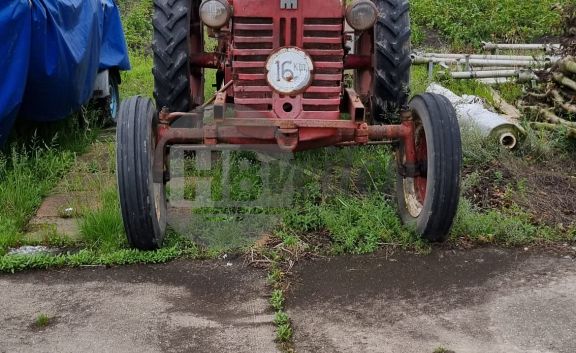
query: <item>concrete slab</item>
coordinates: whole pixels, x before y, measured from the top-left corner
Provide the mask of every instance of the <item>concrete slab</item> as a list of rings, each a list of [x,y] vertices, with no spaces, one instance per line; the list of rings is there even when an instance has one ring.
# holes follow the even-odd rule
[[[35,216],[29,223],[27,227],[27,231],[24,235],[24,239],[28,241],[35,241],[44,242],[54,235],[63,236],[73,240],[81,240],[78,219],[73,218],[45,217],[41,218]]]
[[[242,352],[275,353],[273,316],[267,305],[265,272],[245,267],[239,262],[232,261],[232,266],[226,266],[227,261],[189,262],[179,261],[163,265],[142,265],[108,269],[93,268],[24,273],[15,275],[0,275],[0,352],[59,352],[120,352],[124,353],[169,352],[211,353],[216,352]],[[39,313],[47,314],[55,319],[48,327],[41,329],[34,327],[33,322]]]
[[[101,207],[101,196],[103,191],[114,186],[115,180],[110,159],[110,144],[105,142],[97,142],[92,144],[86,153],[78,157],[75,164],[70,172],[64,175],[51,194],[45,198],[34,216],[29,222],[25,236],[24,241],[44,241],[55,234],[66,237],[72,240],[80,240],[81,236],[78,227],[79,218],[87,212]]]
[[[289,313],[295,325],[295,343],[297,352],[326,352],[431,353],[440,346],[458,353],[573,353],[576,349],[576,266],[574,259],[557,256],[528,255],[520,251],[484,249],[467,252],[439,251],[427,256],[378,254],[369,256],[341,257],[308,263],[298,267],[297,282],[288,298]]]

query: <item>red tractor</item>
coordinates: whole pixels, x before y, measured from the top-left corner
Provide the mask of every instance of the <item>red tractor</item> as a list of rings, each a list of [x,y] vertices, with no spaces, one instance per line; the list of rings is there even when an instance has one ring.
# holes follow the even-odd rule
[[[446,97],[432,94],[417,95],[409,101],[410,51],[409,0],[153,0],[155,104],[145,97],[131,97],[121,105],[117,133],[117,156],[118,180],[123,220],[129,243],[138,249],[155,249],[161,245],[166,230],[168,161],[171,146],[180,145],[214,146],[272,144],[288,151],[298,151],[329,146],[345,146],[392,143],[396,146],[398,207],[402,220],[428,241],[442,241],[447,239],[458,206],[461,162],[461,136],[455,112]],[[206,101],[204,95],[205,69],[216,69],[216,97]],[[213,119],[206,124],[196,108],[213,103]],[[205,31],[219,43],[212,53],[204,50]],[[237,107],[231,116],[227,112],[226,103]],[[352,73],[353,81],[346,85],[347,74]]]

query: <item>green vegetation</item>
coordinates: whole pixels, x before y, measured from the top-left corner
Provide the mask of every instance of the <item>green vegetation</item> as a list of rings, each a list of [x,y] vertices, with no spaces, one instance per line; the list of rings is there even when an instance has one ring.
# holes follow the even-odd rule
[[[43,313],[41,313],[36,317],[35,322],[36,327],[41,328],[43,328],[49,325],[51,321],[50,317],[47,315]]]
[[[276,338],[278,342],[287,342],[291,340],[292,339],[293,331],[291,326],[288,322],[286,323],[277,324],[276,334]]]
[[[438,347],[432,352],[435,353],[449,353],[450,351],[441,346],[439,347]]]
[[[293,330],[290,318],[284,310],[285,300],[285,296],[284,291],[287,286],[288,280],[286,273],[294,262],[303,248],[302,244],[294,238],[287,236],[284,237],[280,236],[278,245],[272,249],[256,247],[251,250],[260,256],[269,261],[268,268],[268,283],[272,291],[270,296],[269,303],[271,307],[275,312],[274,321],[276,328],[276,341],[281,352],[293,352],[292,346]],[[283,269],[288,267],[288,270]]]
[[[193,246],[189,247],[175,240],[168,242],[167,246],[160,250],[151,252],[143,252],[131,249],[121,249],[106,253],[100,253],[96,251],[87,249],[83,249],[76,252],[69,252],[65,254],[55,255],[44,254],[34,255],[9,255],[0,257],[0,272],[15,272],[30,269],[46,269],[52,267],[75,267],[87,265],[99,265],[103,266],[124,265],[140,263],[164,263],[181,257],[198,258],[204,258],[202,254]]]
[[[82,133],[77,121],[81,119],[91,122],[97,120],[97,113],[78,113],[63,122],[53,124],[35,125],[28,123],[26,128],[17,127],[4,152],[0,152],[0,203],[2,207],[0,211],[0,255],[4,254],[8,248],[23,244],[22,235],[25,227],[44,197],[48,194],[64,174],[73,164],[77,154],[83,152],[96,135],[97,130],[86,130]]]
[[[529,41],[542,37],[557,34],[560,21],[560,14],[552,10],[552,6],[559,3],[569,3],[571,0],[542,0],[534,1],[500,0],[411,0],[411,15],[414,23],[416,44],[421,43],[425,36],[424,31],[430,29],[435,30],[449,40],[449,44],[456,48],[463,48],[478,47],[482,41],[509,41],[514,42]]]
[[[333,254],[372,252],[385,245],[426,251],[429,247],[410,230],[401,225],[394,200],[395,162],[390,148],[372,146],[367,148],[347,149],[330,148],[298,153],[292,163],[295,191],[292,204],[284,208],[271,210],[255,207],[196,210],[194,216],[205,216],[214,229],[224,234],[218,241],[220,245],[203,248],[173,231],[169,235],[164,248],[154,252],[140,252],[128,248],[119,211],[118,196],[114,185],[98,189],[101,206],[92,210],[78,210],[82,240],[75,243],[54,233],[40,244],[60,246],[65,250],[60,255],[0,256],[0,271],[16,271],[28,268],[44,268],[52,266],[115,265],[143,262],[155,263],[168,261],[178,257],[206,258],[228,249],[221,244],[231,244],[229,234],[241,232],[234,221],[248,215],[277,215],[278,222],[268,225],[273,236],[281,241],[281,247]],[[15,140],[0,158],[0,200],[3,207],[0,211],[0,255],[4,255],[10,247],[34,243],[22,240],[22,232],[42,200],[75,162],[77,152],[81,153],[94,138],[97,128],[83,134],[78,126],[63,130],[52,140],[40,136],[25,144]],[[548,8],[554,1],[525,2],[477,0],[473,1],[415,0],[412,5],[416,39],[423,40],[423,29],[430,28],[438,31],[457,47],[477,46],[480,40],[525,40],[548,34],[558,20],[558,16]],[[568,241],[574,238],[574,230],[564,231],[536,222],[528,211],[522,210],[511,198],[503,208],[487,210],[479,208],[463,196],[452,234],[454,243],[463,239],[479,244],[487,243],[514,246],[545,241]],[[152,96],[153,82],[151,71],[153,66],[150,46],[152,1],[121,0],[121,5],[133,70],[122,74],[121,94],[125,97],[138,94]],[[562,136],[544,134],[527,129],[529,135],[520,150],[511,154],[496,147],[473,131],[464,132],[464,164],[470,168],[489,168],[493,161],[519,157],[537,161],[548,159],[567,143]],[[282,266],[286,254],[275,250],[264,255],[271,261],[267,280],[273,288],[270,303],[276,312],[277,337],[279,342],[289,342],[292,330],[283,307],[284,295],[282,285],[290,272]],[[234,154],[235,162],[248,160],[247,168],[235,170],[231,182],[231,195],[238,200],[252,200],[258,197],[263,181],[259,177],[257,161],[240,154]],[[458,94],[474,94],[491,101],[488,87],[475,81],[457,81],[434,77]],[[412,94],[423,92],[429,83],[426,68],[416,67],[413,71]],[[514,102],[522,93],[517,85],[507,84],[499,87],[504,98]],[[505,193],[521,192],[521,186],[506,184],[497,170],[492,177],[494,183],[501,182]],[[479,174],[473,172],[464,179],[464,188],[478,187]],[[213,94],[214,72],[207,72],[206,96]],[[222,190],[217,182],[210,192],[215,199],[221,196]],[[188,184],[185,190],[186,198],[193,198],[197,190]],[[317,235],[323,238],[324,244],[303,240]],[[215,169],[211,176],[219,182],[222,169]],[[86,167],[96,173],[103,172],[95,165]],[[82,120],[94,120],[90,113],[84,113]],[[110,157],[109,173],[113,173],[114,158]],[[209,215],[218,210],[219,220]],[[246,244],[236,244],[235,248],[244,249]],[[213,40],[207,40],[207,46],[214,46]]]
[[[122,83],[120,87],[120,92],[123,99],[131,96],[140,95],[149,97],[153,97],[153,81],[152,70],[153,64],[152,57],[148,55],[139,54],[136,52],[130,52],[130,60],[132,68],[130,71],[122,72]]]
[[[118,196],[116,188],[103,191],[102,200],[102,206],[97,209],[88,211],[83,217],[80,226],[80,232],[87,244],[93,249],[97,249],[103,252],[109,252],[110,250],[119,249],[125,246],[126,242],[120,211]]]
[[[456,236],[461,237],[478,244],[497,244],[509,246],[516,246],[549,241],[571,241],[573,237],[568,234],[564,234],[545,225],[535,225],[531,216],[516,205],[502,209],[495,209],[484,212],[480,212],[466,199],[462,198],[460,203],[458,212],[452,232]]]
[[[119,0],[118,2],[121,12],[125,35],[130,51],[142,55],[150,54],[151,50],[152,34],[153,30],[151,18],[153,11],[153,0]]]
[[[270,304],[274,310],[275,309],[277,311],[282,310],[284,305],[284,296],[282,290],[278,289],[276,289],[272,292],[270,300]]]

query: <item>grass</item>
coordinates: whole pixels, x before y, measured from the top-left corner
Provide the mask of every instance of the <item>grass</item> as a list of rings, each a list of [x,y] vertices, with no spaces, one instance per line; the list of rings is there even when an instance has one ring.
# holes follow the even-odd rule
[[[450,351],[445,348],[441,346],[437,347],[433,352],[434,353],[448,353],[452,351]]]
[[[122,99],[137,95],[143,95],[149,97],[153,97],[153,78],[152,73],[153,61],[151,56],[142,54],[131,50],[130,55],[130,60],[132,67],[131,71],[122,72],[122,83],[120,86],[120,91]]]
[[[475,209],[473,205],[466,199],[462,197],[459,207],[457,215],[452,231],[453,237],[458,238],[464,238],[468,241],[478,244],[493,244],[509,246],[517,246],[550,241],[555,241],[559,242],[566,241],[574,241],[573,237],[568,233],[560,232],[548,226],[535,224],[530,214],[515,205],[502,209],[496,209],[485,212],[481,212]]]
[[[291,267],[294,262],[297,261],[297,255],[302,248],[299,241],[293,242],[294,239],[284,238],[277,246],[272,249],[262,248],[252,248],[263,257],[269,260],[268,269],[268,283],[271,289],[269,301],[270,307],[275,311],[274,320],[274,324],[276,327],[276,340],[279,350],[284,353],[293,352],[293,330],[291,321],[288,314],[284,311],[285,301],[285,290],[289,281],[284,270],[286,266]]]
[[[36,327],[41,328],[47,327],[50,323],[51,322],[51,318],[47,315],[43,313],[41,313],[36,317],[35,322]]]
[[[142,55],[146,55],[151,52],[150,48],[152,40],[152,33],[153,31],[151,18],[153,11],[153,0],[118,0],[118,2],[122,16],[122,20],[126,39],[130,51]]]
[[[569,3],[570,0],[537,0],[532,1],[502,0],[412,0],[411,4],[411,14],[415,29],[415,37],[417,45],[424,40],[424,29],[432,29],[437,31],[446,38],[454,49],[464,49],[479,48],[481,41],[493,41],[524,42],[533,40],[558,33],[561,16],[558,12],[551,10],[552,6],[558,3]]]
[[[102,203],[101,207],[87,212],[82,218],[80,224],[80,232],[85,242],[90,248],[99,250],[103,252],[108,252],[126,247],[126,240],[119,205],[118,194],[115,188],[111,188],[103,191],[101,197]]]
[[[394,197],[394,159],[390,149],[383,146],[353,149],[325,149],[297,154],[293,162],[295,192],[292,205],[271,211],[256,207],[216,209],[235,216],[274,213],[281,221],[270,230],[281,238],[285,247],[300,244],[300,237],[310,233],[324,233],[330,236],[329,252],[333,254],[374,252],[385,243],[419,249],[428,248],[412,231],[403,227],[396,213]],[[0,257],[0,271],[15,271],[27,268],[45,268],[51,266],[108,265],[142,262],[163,262],[182,256],[192,258],[212,256],[217,250],[201,248],[177,234],[170,234],[164,248],[154,252],[139,252],[128,248],[120,216],[118,198],[115,187],[99,188],[101,207],[80,212],[82,240],[79,244],[70,244],[56,234],[47,239],[47,243],[81,247],[56,256],[38,255],[29,257],[11,256]],[[0,256],[10,247],[22,244],[22,231],[42,199],[75,161],[76,153],[81,152],[94,136],[66,133],[79,139],[39,140],[22,148],[17,144],[0,157],[0,198],[4,207],[0,212]],[[418,29],[431,28],[438,30],[457,47],[474,47],[483,39],[525,40],[546,34],[557,21],[557,15],[547,10],[552,1],[523,2],[477,0],[472,2],[460,0],[451,1],[451,6],[446,6],[446,0],[414,0],[412,6],[418,40]],[[453,242],[463,238],[479,243],[517,245],[546,240],[566,240],[567,236],[550,227],[537,225],[526,212],[513,205],[503,210],[480,211],[463,197],[452,233]],[[153,80],[151,72],[153,64],[149,45],[152,32],[150,24],[151,1],[120,0],[133,70],[122,74],[122,97],[140,94],[152,96]],[[464,161],[467,166],[485,166],[492,160],[500,158],[503,152],[472,132],[464,133]],[[252,163],[247,169],[235,171],[230,185],[232,196],[239,200],[250,201],[258,197],[263,181],[259,179],[257,165]],[[556,151],[556,145],[545,142],[546,137],[530,130],[526,145],[517,155],[544,159]],[[474,81],[444,80],[440,82],[458,94],[474,94],[491,101],[488,87]],[[414,67],[411,93],[416,94],[424,91],[429,83],[426,68]],[[516,100],[522,93],[516,85],[507,84],[500,87],[502,96],[509,101]],[[279,266],[272,266],[268,277],[269,283],[282,283],[287,275]],[[215,232],[227,229],[234,234],[240,231],[235,222],[212,222]],[[214,73],[207,73],[206,96],[213,94]],[[270,303],[280,313],[283,304],[278,302],[282,297],[279,291]],[[223,193],[220,185],[209,190],[216,199]],[[193,198],[196,192],[195,187],[187,187],[186,195]],[[525,16],[505,16],[515,11]],[[228,236],[220,238],[222,244],[231,240]],[[526,16],[531,16],[530,26],[525,25]],[[214,41],[207,38],[207,46],[214,46]],[[87,166],[98,174],[98,166]],[[198,212],[209,214],[214,208]],[[282,329],[282,337],[288,333],[288,329]],[[473,177],[466,182],[474,183]]]
[[[275,289],[272,293],[270,299],[270,304],[273,309],[277,311],[279,311],[283,309],[284,303],[284,296],[283,291],[279,289]]]
[[[57,255],[11,255],[0,257],[0,272],[5,272],[14,273],[20,271],[32,269],[44,269],[56,267],[102,266],[126,265],[140,263],[164,263],[179,258],[201,259],[212,255],[206,255],[200,251],[194,246],[187,246],[173,240],[168,242],[168,245],[158,251],[144,252],[125,248],[103,253],[97,250],[85,249],[65,253]]]
[[[83,114],[79,113],[62,122],[54,124],[42,124],[34,125],[29,123],[25,129],[21,126],[17,128],[4,152],[0,152],[0,203],[2,207],[0,211],[0,255],[4,254],[9,247],[23,245],[22,235],[25,227],[44,197],[49,194],[52,189],[73,164],[78,153],[82,153],[95,137],[98,129],[82,131],[78,124],[78,120]],[[96,121],[97,117],[95,113],[88,113],[85,119],[89,121]]]

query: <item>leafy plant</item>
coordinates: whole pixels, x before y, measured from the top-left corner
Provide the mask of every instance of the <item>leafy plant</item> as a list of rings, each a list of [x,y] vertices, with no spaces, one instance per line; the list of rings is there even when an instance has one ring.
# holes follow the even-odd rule
[[[38,328],[42,328],[47,326],[50,324],[51,320],[49,316],[43,313],[42,313],[38,315],[35,320],[35,324]]]
[[[285,301],[283,291],[279,289],[275,289],[272,293],[270,299],[270,305],[277,311],[282,310]]]
[[[282,324],[277,326],[276,331],[276,335],[277,341],[282,342],[287,342],[291,340],[292,338],[293,332],[292,327],[288,324]]]

